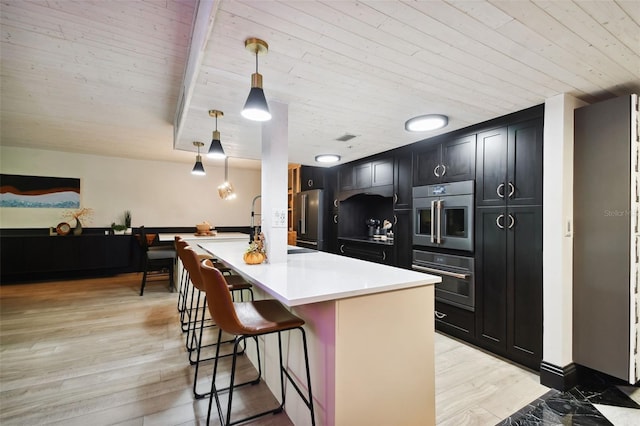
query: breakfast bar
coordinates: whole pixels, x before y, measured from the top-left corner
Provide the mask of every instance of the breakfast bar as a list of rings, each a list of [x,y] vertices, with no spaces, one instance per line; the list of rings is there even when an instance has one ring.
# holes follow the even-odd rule
[[[200,247],[228,264],[256,287],[256,298],[276,298],[306,321],[316,422],[323,425],[388,424],[417,425],[435,425],[434,360],[434,284],[441,281],[440,277],[332,254],[290,246],[286,262],[246,265],[242,258],[248,242],[236,241],[201,241]],[[265,380],[273,391],[278,389],[277,339],[260,339],[265,351],[263,371]],[[285,341],[286,364],[294,377],[304,377],[302,347],[297,335],[293,332]],[[286,413],[296,425],[309,424],[308,412],[291,387],[287,390]],[[301,387],[306,385],[303,379],[298,382]]]

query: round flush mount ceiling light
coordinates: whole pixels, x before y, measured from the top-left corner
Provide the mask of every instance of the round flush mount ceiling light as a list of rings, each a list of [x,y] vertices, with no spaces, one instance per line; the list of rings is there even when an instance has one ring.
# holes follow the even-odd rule
[[[412,132],[429,131],[439,129],[445,127],[448,123],[448,117],[444,115],[434,114],[424,115],[415,117],[408,120],[405,124],[405,129]]]
[[[341,157],[339,155],[333,154],[320,154],[322,155],[318,155],[315,157],[315,161],[321,163],[331,163],[340,161]]]

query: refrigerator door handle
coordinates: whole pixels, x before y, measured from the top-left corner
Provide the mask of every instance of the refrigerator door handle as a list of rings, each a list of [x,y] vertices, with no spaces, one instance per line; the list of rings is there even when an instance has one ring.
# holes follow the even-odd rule
[[[307,194],[301,194],[301,209],[300,213],[301,215],[300,224],[299,229],[300,227],[300,233],[304,235],[305,233],[306,235],[306,212],[307,198]]]

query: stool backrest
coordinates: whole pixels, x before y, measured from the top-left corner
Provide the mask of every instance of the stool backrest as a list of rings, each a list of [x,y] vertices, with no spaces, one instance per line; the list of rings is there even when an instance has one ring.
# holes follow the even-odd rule
[[[200,265],[201,276],[206,293],[209,312],[215,323],[225,332],[238,335],[247,333],[248,330],[244,327],[237,316],[234,304],[226,280],[221,272],[213,266],[210,260],[203,260]]]
[[[202,280],[198,257],[196,252],[192,247],[188,245],[182,249],[182,255],[181,259],[185,268],[189,273],[190,280],[197,289],[201,291],[206,291]]]
[[[186,241],[182,239],[178,239],[178,237],[176,237],[175,244],[176,252],[178,256],[183,263],[184,265],[184,254],[183,252],[186,247],[189,247],[189,245]]]

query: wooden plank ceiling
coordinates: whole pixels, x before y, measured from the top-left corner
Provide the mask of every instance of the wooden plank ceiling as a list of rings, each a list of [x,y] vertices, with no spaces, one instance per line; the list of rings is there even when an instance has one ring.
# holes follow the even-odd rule
[[[1,55],[1,144],[5,145],[174,161],[193,161],[193,140],[209,143],[215,123],[206,111],[217,108],[226,114],[217,121],[225,151],[235,159],[260,159],[260,125],[240,117],[256,58],[244,49],[244,39],[257,36],[270,44],[269,54],[258,57],[267,100],[288,104],[290,161],[314,165],[314,155],[328,152],[340,154],[345,162],[536,105],[557,94],[568,93],[589,102],[640,91],[640,2],[634,0],[558,1],[462,0],[438,1],[307,1],[223,0],[212,4],[212,25],[195,78],[192,97],[188,97],[178,138],[174,141],[173,130],[198,2],[194,0],[152,0],[40,1],[4,0],[0,3],[2,36]],[[434,133],[408,134],[402,126],[409,117],[428,113],[448,114],[450,126]],[[335,140],[346,133],[357,137],[347,142]]]

